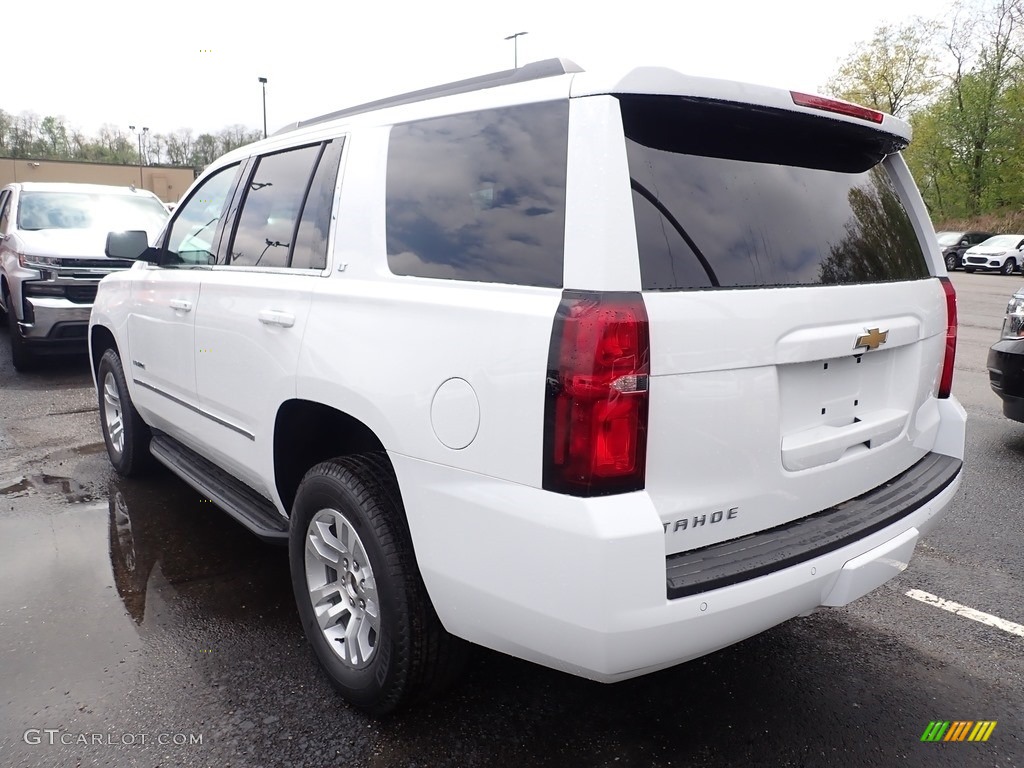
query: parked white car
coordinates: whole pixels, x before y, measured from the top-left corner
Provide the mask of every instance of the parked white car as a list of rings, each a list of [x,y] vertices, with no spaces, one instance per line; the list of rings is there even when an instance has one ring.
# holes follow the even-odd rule
[[[1002,274],[1010,275],[1019,270],[1024,262],[1024,235],[1018,234],[1002,234],[993,236],[981,243],[967,249],[964,254],[963,265],[965,272],[984,271],[998,271]]]
[[[111,233],[106,252],[143,263],[102,280],[89,332],[103,435],[111,462],[122,475],[139,473],[152,455],[259,536],[287,543],[299,616],[322,667],[349,702],[378,715],[422,698],[452,678],[462,639],[597,681],[620,681],[701,656],[819,607],[846,605],[905,570],[919,538],[936,525],[960,485],[966,413],[951,393],[957,327],[955,298],[928,215],[902,157],[910,126],[890,116],[832,99],[645,68],[602,76],[557,59],[317,117],[221,157],[195,181],[155,248],[142,233]]]

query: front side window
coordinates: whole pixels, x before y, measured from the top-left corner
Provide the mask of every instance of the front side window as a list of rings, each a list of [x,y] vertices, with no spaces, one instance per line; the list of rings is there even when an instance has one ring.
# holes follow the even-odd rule
[[[167,248],[160,262],[165,265],[210,265],[216,262],[215,236],[239,167],[236,163],[222,169],[206,179],[193,193],[186,203],[178,209],[167,240]]]
[[[246,189],[234,238],[231,246],[229,264],[233,266],[266,267],[288,267],[296,228],[313,172],[322,151],[322,146],[317,144],[261,157]]]
[[[386,233],[388,263],[393,274],[548,287],[562,286],[568,125],[568,102],[563,100],[466,113],[397,125],[391,131],[387,162]]]

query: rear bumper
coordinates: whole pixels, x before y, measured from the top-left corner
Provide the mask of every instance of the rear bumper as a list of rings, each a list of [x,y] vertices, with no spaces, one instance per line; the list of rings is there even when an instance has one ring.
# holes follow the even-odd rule
[[[1013,420],[1024,422],[1024,340],[1006,339],[998,342],[990,348],[987,361],[990,385],[995,393],[1002,399],[1004,416]]]
[[[950,473],[926,500],[898,482],[885,490],[907,499],[905,509],[882,525],[836,547],[720,587],[670,599],[663,524],[645,491],[596,499],[573,498],[393,454],[421,572],[440,619],[449,631],[472,642],[603,683],[631,678],[705,655],[824,605],[843,605],[865,594],[904,570],[920,536],[935,526],[961,484],[960,459],[949,459]],[[957,431],[962,451],[963,421]],[[963,414],[957,403],[949,407]]]
[[[818,556],[860,541],[873,532],[891,527],[943,492],[961,472],[962,460],[932,453],[885,484],[861,496],[804,518],[742,538],[672,555],[667,558],[668,597],[674,599],[745,581],[811,560]]]

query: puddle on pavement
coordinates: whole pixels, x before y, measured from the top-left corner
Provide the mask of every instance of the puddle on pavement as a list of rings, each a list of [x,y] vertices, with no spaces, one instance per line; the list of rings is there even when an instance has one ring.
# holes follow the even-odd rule
[[[0,514],[0,638],[0,669],[4,670],[4,695],[0,699],[0,719],[30,727],[41,711],[65,712],[64,707],[91,706],[104,697],[114,700],[130,689],[136,671],[165,655],[168,648],[199,654],[199,649],[217,647],[218,638],[257,629],[284,633],[296,626],[285,548],[266,545],[174,477],[159,471],[137,482],[107,475],[107,468],[78,480],[47,475],[29,475],[0,489],[0,496],[17,514]],[[96,497],[91,504],[76,503]]]
[[[247,611],[269,607],[261,604],[261,595],[268,595],[270,604],[282,606],[290,602],[286,549],[263,544],[209,501],[167,473],[158,471],[142,479],[130,480],[113,475],[107,480],[106,499],[101,485],[47,474],[31,474],[0,488],[0,498],[7,497],[13,509],[23,497],[57,497],[81,512],[107,510],[107,516],[93,514],[81,519],[106,528],[109,574],[129,616],[140,626],[146,617],[147,591],[157,582],[163,591],[188,592],[215,613],[244,617]],[[4,543],[19,550],[39,550],[34,557],[43,560],[56,556],[57,541],[52,532],[66,512],[55,517],[47,515],[22,517],[23,523],[39,529],[35,535],[18,535],[12,531]],[[105,447],[100,443],[77,449],[83,453],[97,453]]]
[[[90,502],[94,500],[94,493],[80,482],[72,478],[54,476],[46,474],[32,474],[24,477],[19,481],[0,489],[0,496],[9,496],[15,498],[28,495],[34,492],[55,492],[63,495],[65,500],[70,503],[77,503]]]
[[[105,452],[106,448],[104,441],[89,444],[72,448],[72,452],[78,455],[92,455]]]
[[[115,585],[129,615],[140,626],[147,617],[148,592],[155,589],[185,597],[209,616],[244,619],[256,612],[292,606],[286,549],[263,544],[211,503],[174,478],[159,472],[156,476],[138,480],[115,479],[110,481],[108,497],[108,523],[110,558]]]

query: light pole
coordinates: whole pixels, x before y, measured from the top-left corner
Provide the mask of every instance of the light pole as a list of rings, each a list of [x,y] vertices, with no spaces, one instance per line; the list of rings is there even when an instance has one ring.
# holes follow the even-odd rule
[[[140,188],[144,188],[143,173],[143,156],[142,152],[143,142],[143,136],[147,134],[149,130],[148,127],[142,127],[141,131],[137,131],[135,125],[130,125],[129,129],[137,134],[138,140],[139,174],[140,176]]]
[[[518,64],[517,47],[518,37],[524,35],[528,34],[528,32],[518,32],[503,39],[507,40],[513,40],[514,44],[514,69],[518,69]]]
[[[262,84],[263,98],[263,130],[264,138],[267,138],[266,109],[266,85],[268,81],[266,77],[259,77],[258,80]]]

